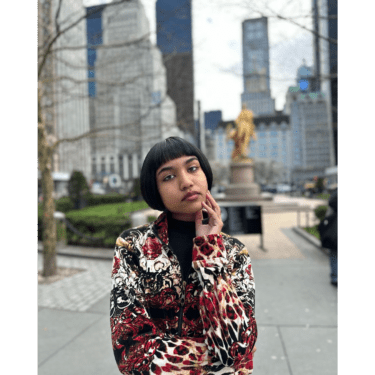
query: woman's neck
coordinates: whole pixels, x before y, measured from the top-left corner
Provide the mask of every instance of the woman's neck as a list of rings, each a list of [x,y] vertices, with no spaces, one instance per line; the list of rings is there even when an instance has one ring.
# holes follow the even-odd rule
[[[195,222],[195,212],[194,214],[176,213],[171,213],[171,217],[176,220],[190,222]]]

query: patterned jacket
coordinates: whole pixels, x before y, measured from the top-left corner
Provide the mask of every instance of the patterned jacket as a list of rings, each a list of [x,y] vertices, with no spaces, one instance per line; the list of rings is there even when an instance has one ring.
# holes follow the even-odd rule
[[[124,231],[117,240],[113,260],[110,322],[114,355],[120,372],[124,374],[160,374],[164,373],[187,374],[251,374],[253,367],[253,356],[252,352],[257,336],[257,327],[254,315],[255,287],[250,257],[246,248],[240,241],[223,233],[205,236],[198,236],[193,239],[192,257],[192,267],[187,282],[183,281],[179,261],[168,244],[168,225],[166,213],[162,213],[157,220],[153,223]]]

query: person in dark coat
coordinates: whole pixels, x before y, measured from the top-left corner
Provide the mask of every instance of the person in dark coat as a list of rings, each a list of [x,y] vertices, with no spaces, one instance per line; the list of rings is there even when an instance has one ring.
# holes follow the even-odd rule
[[[337,227],[338,205],[337,203],[338,197],[337,189],[333,191],[329,199],[327,212],[325,217],[319,225],[319,230],[321,239],[322,247],[329,249],[330,265],[331,271],[330,276],[331,280],[331,284],[337,286],[338,272],[338,236]]]

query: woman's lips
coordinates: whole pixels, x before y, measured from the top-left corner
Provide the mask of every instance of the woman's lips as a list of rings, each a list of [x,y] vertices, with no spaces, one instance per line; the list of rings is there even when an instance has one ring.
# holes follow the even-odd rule
[[[183,201],[193,201],[197,199],[199,195],[199,193],[195,192],[192,193],[187,195],[183,198]]]

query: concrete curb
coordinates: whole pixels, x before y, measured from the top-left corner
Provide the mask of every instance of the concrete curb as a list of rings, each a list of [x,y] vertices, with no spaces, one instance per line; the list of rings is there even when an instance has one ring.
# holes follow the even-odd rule
[[[92,259],[113,261],[113,253],[114,255],[113,249],[109,249],[93,248],[81,246],[68,246],[62,247],[57,247],[56,252],[57,255],[62,256],[75,257]],[[43,253],[43,244],[40,242],[38,242],[38,253]]]
[[[329,250],[325,248],[322,247],[320,241],[314,236],[310,234],[303,229],[298,227],[293,227],[292,230],[299,235],[312,244],[328,256],[329,254]]]

